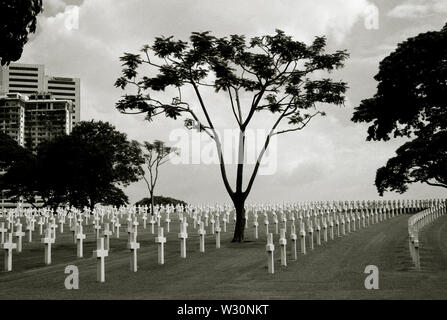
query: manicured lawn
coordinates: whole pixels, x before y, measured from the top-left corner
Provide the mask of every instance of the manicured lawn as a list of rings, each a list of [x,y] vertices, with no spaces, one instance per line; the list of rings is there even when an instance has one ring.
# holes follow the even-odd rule
[[[193,229],[191,220],[187,242],[187,259],[180,258],[180,242],[177,238],[179,227],[177,221],[171,223],[171,231],[167,236],[165,265],[157,265],[157,246],[154,241],[155,236],[150,231],[150,224],[145,231],[140,221],[138,240],[142,245],[138,253],[138,273],[130,272],[130,252],[126,248],[127,238],[126,227],[123,219],[120,239],[111,238],[111,250],[106,261],[106,283],[96,283],[96,260],[91,256],[96,244],[91,224],[85,228],[87,235],[83,259],[76,259],[76,246],[72,241],[72,235],[67,226],[64,234],[57,234],[56,244],[53,248],[53,265],[44,266],[44,248],[38,232],[34,232],[34,242],[30,244],[25,236],[23,253],[18,254],[14,251],[12,273],[0,272],[0,299],[447,299],[447,216],[442,217],[425,229],[421,236],[421,271],[413,270],[408,250],[407,229],[408,215],[401,215],[360,230],[316,247],[306,255],[298,255],[298,261],[291,261],[289,248],[288,267],[280,267],[278,238],[275,234],[275,275],[268,274],[265,247],[266,238],[263,223],[259,229],[260,238],[254,241],[252,228],[246,231],[247,242],[240,244],[231,243],[232,225],[222,235],[221,249],[216,249],[214,237],[207,227],[206,252],[200,254],[197,230]],[[67,265],[78,265],[80,276],[80,290],[66,290],[64,284],[66,275],[64,271]],[[376,265],[379,269],[379,290],[365,290],[364,285],[365,276],[364,270],[367,265]]]

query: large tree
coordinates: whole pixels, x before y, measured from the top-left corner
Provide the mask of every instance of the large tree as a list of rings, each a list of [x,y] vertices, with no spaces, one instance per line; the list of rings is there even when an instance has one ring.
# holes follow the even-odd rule
[[[86,206],[92,209],[98,203],[109,205],[122,205],[128,203],[128,198],[120,188],[138,180],[142,172],[141,165],[144,161],[138,143],[134,141],[129,141],[124,133],[119,132],[109,122],[79,122],[71,134],[57,137],[38,146],[36,155],[29,153],[29,158],[24,158],[9,168],[3,179],[3,187],[9,190],[9,196],[22,197],[29,203],[33,205],[36,194],[42,198],[44,206],[56,207],[67,203],[79,208]]]
[[[359,106],[355,110],[352,120],[356,122],[364,122],[371,123],[368,129],[367,140],[381,140],[386,141],[393,137],[406,137],[414,140],[407,142],[396,151],[396,156],[390,159],[385,166],[378,169],[375,184],[380,194],[387,190],[391,191],[406,192],[408,183],[421,182],[440,187],[447,187],[447,136],[447,24],[439,31],[422,33],[399,44],[396,50],[384,59],[379,66],[379,73],[373,78],[379,82],[376,94],[371,98],[362,100]]]
[[[184,121],[187,128],[197,128],[209,136],[215,142],[220,164],[220,170],[224,185],[234,205],[236,212],[236,223],[233,240],[240,242],[244,240],[245,212],[245,202],[252,188],[262,159],[272,136],[301,130],[316,116],[325,114],[318,108],[320,103],[343,104],[346,85],[343,81],[334,81],[321,75],[341,67],[348,54],[340,50],[333,53],[325,53],[326,37],[317,37],[310,45],[294,40],[279,29],[275,34],[251,38],[248,43],[243,35],[233,35],[229,37],[216,37],[208,32],[198,33],[193,31],[189,43],[169,37],[157,37],[152,46],[146,45],[141,49],[142,54],[125,53],[121,58],[123,65],[123,74],[114,85],[123,89],[133,85],[135,91],[122,97],[115,107],[123,113],[144,113],[149,122],[159,115],[174,119],[184,116]],[[235,126],[239,130],[237,171],[235,188],[232,188],[228,179],[221,142],[210,109],[212,103],[207,102],[204,93],[207,88],[226,97],[229,102],[228,112],[234,116]],[[274,118],[261,152],[245,186],[243,182],[246,146],[245,133],[254,117],[255,113],[268,114]],[[185,87],[190,88],[196,97],[200,114],[191,106],[192,102],[183,100],[182,91]],[[168,100],[159,92],[172,87],[178,94]],[[141,66],[149,67],[151,74],[147,76],[139,76]],[[246,101],[242,97],[249,97]]]
[[[77,124],[70,135],[73,140],[73,145],[78,149],[73,153],[74,159],[71,159],[72,173],[73,180],[69,192],[69,201],[72,203],[78,203],[79,206],[85,203],[91,208],[98,203],[117,205],[127,203],[128,199],[119,187],[127,185],[138,180],[142,173],[141,165],[144,161],[138,142],[128,140],[126,134],[117,131],[115,127],[109,123],[100,121],[96,122],[91,121],[89,122],[81,122]]]
[[[35,33],[37,20],[36,17],[43,9],[42,4],[42,0],[0,0],[0,53],[1,65],[9,64],[10,62],[19,60],[22,54],[23,47],[28,40],[28,33]]]

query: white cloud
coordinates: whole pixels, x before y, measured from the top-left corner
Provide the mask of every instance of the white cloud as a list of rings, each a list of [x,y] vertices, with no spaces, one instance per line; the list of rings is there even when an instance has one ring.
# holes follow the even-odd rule
[[[427,1],[415,0],[407,0],[407,2],[403,4],[397,6],[390,10],[387,15],[391,17],[398,18],[421,18],[429,16],[434,14],[447,13],[447,2],[444,0],[431,0]]]
[[[47,16],[53,16],[57,14],[57,13],[65,10],[66,4],[63,0],[44,0],[43,3],[44,10],[44,14]]]

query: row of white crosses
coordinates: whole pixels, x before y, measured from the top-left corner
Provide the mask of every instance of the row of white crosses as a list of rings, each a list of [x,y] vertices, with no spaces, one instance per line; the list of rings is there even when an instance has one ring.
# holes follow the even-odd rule
[[[408,220],[409,247],[411,257],[415,267],[419,271],[421,267],[420,262],[420,252],[419,231],[428,224],[432,223],[438,218],[443,215],[447,214],[447,200],[442,201],[437,201],[430,207],[412,216]]]
[[[141,213],[139,208],[136,210],[133,208],[126,210],[121,210],[120,213],[127,213],[128,237],[128,241],[127,248],[130,249],[131,255],[131,259],[130,268],[132,272],[137,272],[138,268],[137,263],[137,251],[140,247],[140,245],[137,241],[137,228],[139,224],[136,218],[136,212]],[[94,254],[94,256],[98,258],[98,269],[97,280],[104,283],[105,279],[104,269],[105,257],[108,256],[109,247],[107,237],[105,241],[101,239],[98,240],[98,247]],[[159,213],[155,213],[152,221],[156,222],[158,226],[158,235],[155,239],[155,241],[158,245],[158,263],[162,265],[164,262],[164,247],[166,242],[166,238],[164,235],[164,228],[160,227],[161,223],[161,216]],[[187,229],[187,218],[180,213],[179,215],[181,230],[179,237],[181,240],[181,257],[186,258],[186,239],[188,238]],[[205,241],[204,237],[206,233],[203,220],[200,224],[199,234],[200,236],[200,251],[205,252]],[[220,231],[219,219],[213,230],[216,237],[216,247],[220,248]],[[165,225],[168,230],[170,227],[169,222],[170,224],[169,210],[166,213]],[[104,236],[109,235],[110,237],[109,225],[105,223],[105,230],[103,233]],[[112,217],[111,220],[118,224],[120,217]],[[210,220],[212,226],[214,226],[215,221],[212,216]],[[147,215],[145,210],[142,215],[143,218]],[[98,229],[96,225],[94,225],[95,230]],[[97,220],[95,217],[93,220]]]
[[[5,256],[4,271],[12,271],[12,250],[16,249],[17,253],[21,253],[23,246],[23,242],[22,238],[25,236],[25,232],[22,231],[22,225],[19,218],[17,221],[15,224],[10,224],[10,232],[8,232],[8,228],[5,228],[5,222],[0,222],[1,244],[1,248],[5,250]],[[46,242],[45,253],[45,263],[47,264],[51,263],[51,246],[48,250],[48,247],[47,243],[54,243],[54,239],[44,241],[45,239],[50,238],[52,234],[51,229],[47,229],[46,236],[41,242]],[[33,227],[27,226],[27,230],[29,231],[29,236],[28,241],[32,243],[32,236],[31,232],[35,229]],[[18,240],[15,244],[13,241],[13,236]],[[7,234],[7,239],[5,242],[5,234]],[[14,231],[14,226],[16,227],[16,231]]]
[[[323,233],[323,240],[326,244],[329,238],[334,241],[334,232],[339,237],[376,223],[380,222],[399,214],[413,212],[437,202],[431,200],[424,202],[408,202],[409,206],[406,206],[404,201],[401,205],[394,206],[394,203],[383,202],[361,203],[341,203],[333,205],[327,204],[326,206],[319,204],[301,205],[303,204],[271,207],[264,211],[265,220],[264,221],[267,237],[267,245],[266,245],[268,272],[274,274],[274,250],[273,233],[269,233],[268,209],[272,209],[273,220],[275,227],[275,234],[278,234],[278,219],[275,209],[281,211],[281,219],[283,228],[280,229],[279,243],[281,250],[281,266],[287,266],[286,249],[287,241],[286,236],[287,222],[290,221],[290,231],[291,251],[292,259],[297,260],[296,246],[297,236],[295,226],[295,220],[298,220],[300,231],[301,253],[306,255],[306,236],[308,236],[310,250],[314,250],[314,238],[316,238],[317,246],[321,245],[321,233]],[[254,235],[257,239],[258,229],[256,207],[252,206],[253,216]],[[290,215],[288,220],[286,216],[286,211]]]
[[[155,240],[158,245],[158,262],[164,265],[164,246],[166,242],[164,231],[170,232],[171,214],[177,213],[180,224],[180,231],[178,235],[181,245],[180,252],[181,258],[186,258],[186,246],[188,218],[193,220],[193,228],[198,230],[200,241],[200,252],[205,252],[205,244],[206,228],[210,227],[210,233],[216,236],[216,248],[220,248],[221,220],[223,225],[223,232],[227,232],[227,224],[236,220],[235,212],[230,205],[179,206],[156,206],[153,215],[148,215],[148,208],[131,206],[118,208],[100,207],[93,210],[86,208],[79,210],[71,208],[59,208],[55,211],[47,209],[26,209],[8,210],[0,212],[0,218],[4,219],[0,225],[1,241],[2,247],[5,251],[5,270],[11,271],[12,267],[12,250],[22,251],[22,239],[24,235],[19,218],[25,218],[29,236],[27,241],[31,242],[35,223],[39,224],[39,234],[44,236],[41,240],[45,247],[44,260],[45,264],[51,264],[51,250],[56,241],[56,230],[58,226],[60,234],[64,232],[64,226],[67,221],[70,229],[73,233],[73,240],[76,245],[78,259],[83,257],[83,242],[87,238],[83,230],[83,225],[87,226],[91,223],[98,241],[99,259],[100,263],[104,263],[105,251],[110,251],[110,238],[114,232],[118,239],[120,234],[121,219],[127,216],[128,232],[128,247],[131,251],[131,270],[137,272],[137,251],[139,247],[137,236],[138,218],[143,219],[143,228],[146,229],[146,221],[150,217],[151,231],[153,235],[156,223],[158,234]],[[284,227],[281,239],[284,239],[287,228],[288,216],[291,224],[292,257],[296,259],[296,235],[294,221],[299,218],[301,235],[304,223],[308,224],[309,230],[313,232],[313,223],[316,223],[317,243],[320,243],[320,220],[309,221],[309,212],[314,216],[320,215],[323,226],[323,238],[327,242],[327,220],[331,225],[331,239],[333,239],[333,218],[329,217],[329,212],[346,211],[355,207],[374,208],[380,212],[389,212],[394,215],[394,212],[406,212],[412,208],[418,208],[423,207],[425,202],[419,201],[413,202],[390,202],[348,203],[314,203],[288,204],[269,206],[251,206],[254,217],[255,238],[258,239],[258,229],[259,225],[257,211],[263,211],[265,215],[266,233],[268,235],[268,216],[266,212],[272,211],[275,225],[275,233],[279,232],[278,218],[275,209],[279,214]],[[305,253],[305,239],[302,239],[302,247]],[[98,282],[105,277],[99,273]],[[313,248],[313,236],[310,247]],[[13,237],[18,240],[13,244]],[[245,217],[248,219],[248,209]],[[104,219],[110,222],[104,224]]]

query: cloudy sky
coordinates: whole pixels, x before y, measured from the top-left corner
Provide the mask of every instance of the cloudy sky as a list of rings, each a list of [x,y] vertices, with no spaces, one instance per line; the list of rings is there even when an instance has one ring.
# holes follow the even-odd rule
[[[145,44],[150,44],[157,35],[173,36],[185,40],[192,31],[211,31],[217,35],[244,34],[248,37],[273,33],[275,29],[281,29],[298,40],[308,43],[314,36],[328,35],[328,50],[347,49],[351,56],[343,70],[333,75],[335,79],[342,79],[348,83],[347,101],[344,107],[325,108],[329,116],[312,121],[305,130],[280,136],[267,158],[272,163],[277,160],[276,170],[258,176],[248,201],[255,202],[280,202],[284,201],[374,199],[378,198],[374,183],[375,173],[405,140],[398,139],[387,142],[365,142],[367,124],[355,124],[350,121],[354,107],[362,100],[374,94],[376,86],[373,76],[378,72],[378,63],[395,49],[396,45],[407,38],[429,30],[440,30],[446,22],[447,1],[443,0],[235,0],[125,0],[44,0],[45,13],[39,16],[39,27],[26,46],[20,62],[45,64],[46,73],[51,75],[79,77],[81,81],[81,119],[109,121],[130,138],[141,141],[159,139],[175,144],[170,138],[181,130],[182,122],[160,118],[149,124],[142,116],[122,115],[114,107],[123,92],[113,86],[121,70],[119,58],[124,52],[136,53]],[[228,202],[228,197],[223,186],[218,166],[214,164],[168,164],[162,168],[156,193],[181,199],[191,203],[216,202]],[[206,94],[206,101],[212,106],[210,110],[220,128],[231,128],[230,111],[226,100],[212,94]],[[446,196],[443,189],[415,183],[405,195],[388,194],[383,198],[420,198]],[[144,184],[141,180],[126,189],[132,203],[148,195]],[[270,119],[258,114],[253,128],[267,128]],[[197,103],[193,96],[186,95],[192,105]],[[208,146],[205,140],[201,146]]]

